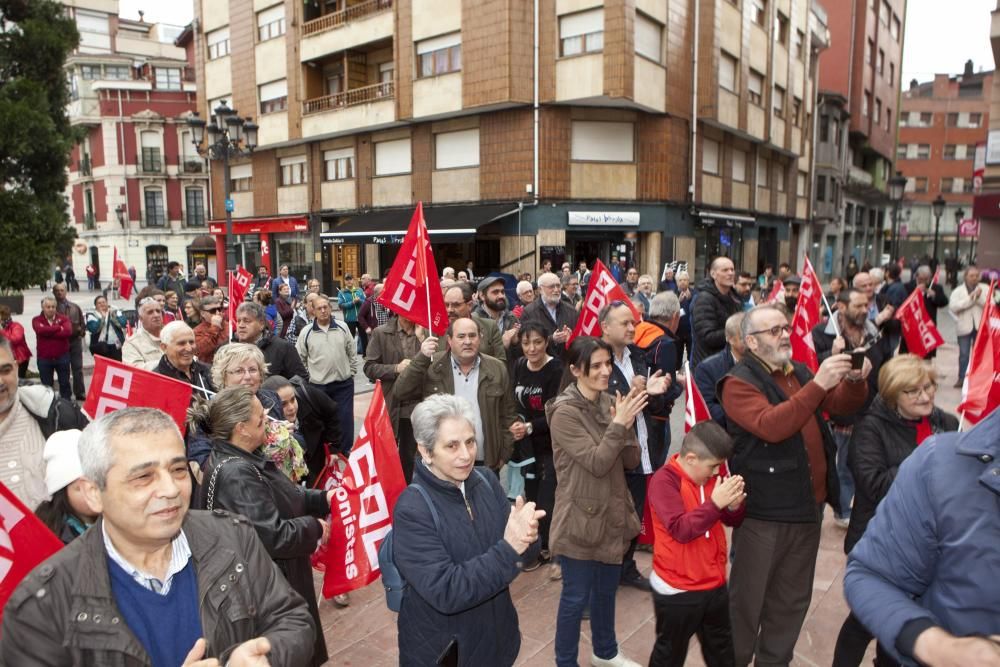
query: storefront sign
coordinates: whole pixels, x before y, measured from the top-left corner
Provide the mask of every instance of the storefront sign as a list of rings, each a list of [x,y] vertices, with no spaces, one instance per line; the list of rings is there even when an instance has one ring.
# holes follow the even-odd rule
[[[637,227],[640,223],[640,212],[603,212],[581,211],[568,211],[568,224],[578,226],[600,226],[623,227]]]
[[[293,218],[264,218],[245,220],[233,220],[233,234],[285,233],[308,231],[309,226],[307,217],[297,217]],[[209,223],[209,232],[214,235],[225,235],[225,221],[214,221]]]
[[[387,236],[375,236],[371,237],[370,241],[375,244],[382,245],[401,245],[406,235],[389,235]]]
[[[978,219],[969,218],[962,220],[959,226],[959,233],[961,237],[978,237],[980,229]]]

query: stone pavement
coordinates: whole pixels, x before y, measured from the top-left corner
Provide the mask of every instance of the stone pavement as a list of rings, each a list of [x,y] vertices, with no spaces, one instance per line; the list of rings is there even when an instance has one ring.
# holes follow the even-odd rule
[[[351,594],[351,606],[341,610],[326,600],[321,600],[320,611],[330,656],[329,665],[380,667],[398,664],[396,615],[385,607],[384,596],[380,581]],[[827,507],[818,557],[811,605],[797,645],[793,667],[816,667],[830,664],[838,632],[848,612],[842,587],[846,558],[843,551],[844,530],[834,525],[831,511]],[[546,567],[533,572],[521,574],[512,584],[511,591],[520,619],[522,646],[517,665],[527,667],[553,665],[555,624],[561,587],[560,581],[549,581]],[[650,595],[631,588],[620,588],[617,597],[616,628],[620,644],[626,655],[643,664],[648,661],[655,636],[655,619]],[[952,387],[957,377],[957,346],[951,342],[940,348],[934,362],[938,375],[937,406],[953,413],[960,400],[960,391]],[[678,450],[683,434],[683,404],[677,402],[672,417],[674,451]],[[946,341],[954,341],[954,322],[943,309],[939,315],[939,328]],[[579,655],[581,664],[588,664],[590,654],[589,627],[584,621]],[[705,665],[694,638],[686,664],[699,667]],[[370,395],[355,398],[355,416],[359,424],[367,408]],[[651,554],[639,552],[636,556],[640,569],[647,575],[651,568]],[[875,654],[872,643],[865,664],[870,664]],[[321,590],[321,575],[316,576],[317,590]]]

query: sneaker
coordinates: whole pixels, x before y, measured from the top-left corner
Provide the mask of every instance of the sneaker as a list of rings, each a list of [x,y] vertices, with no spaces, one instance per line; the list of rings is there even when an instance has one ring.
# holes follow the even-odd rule
[[[845,518],[835,517],[834,520],[835,525],[842,529],[846,529],[849,527],[850,521],[849,517]]]
[[[349,597],[347,593],[339,595],[335,595],[333,598],[334,603],[337,607],[344,608],[349,606]]]
[[[523,572],[532,572],[538,569],[543,565],[544,561],[540,556],[527,565],[523,566]]]
[[[557,581],[562,579],[561,566],[557,563],[551,563],[549,566],[549,570],[548,577],[550,581]]]
[[[590,663],[592,667],[642,667],[640,664],[624,656],[620,651],[611,659],[602,659],[593,654],[591,657]]]
[[[619,585],[622,586],[628,585],[649,593],[652,590],[648,580],[636,571],[635,573],[627,574],[622,577]]]

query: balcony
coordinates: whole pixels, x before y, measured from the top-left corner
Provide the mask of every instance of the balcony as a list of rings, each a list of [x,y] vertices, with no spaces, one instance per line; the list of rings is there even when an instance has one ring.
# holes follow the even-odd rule
[[[91,231],[96,230],[96,221],[94,212],[84,213],[83,225],[84,223],[84,229]]]
[[[80,160],[78,165],[79,171],[81,176],[92,176],[92,166],[91,159],[89,154],[84,154]]]
[[[196,228],[205,227],[205,219],[204,210],[188,211],[185,217],[185,226],[189,228]]]
[[[341,27],[350,22],[391,9],[393,4],[392,0],[368,0],[357,4],[348,6],[343,9],[325,14],[304,23],[302,27],[302,34],[304,38],[312,35]]]
[[[392,98],[394,94],[394,81],[388,81],[349,90],[334,94],[308,100],[303,103],[303,113],[308,114],[339,109],[373,102],[381,99]]]
[[[305,62],[315,60],[334,53],[357,47],[381,40],[391,39],[394,33],[394,17],[392,0],[368,0],[315,18],[303,24],[300,45],[300,61]]]
[[[205,159],[197,156],[178,156],[178,172],[184,174],[199,174],[206,173]]]
[[[387,81],[306,100],[303,104],[302,132],[305,137],[329,133],[333,127],[341,131],[362,128],[374,129],[395,122],[394,81]]]
[[[148,211],[143,213],[141,224],[142,228],[162,228],[166,227],[166,217],[163,211],[155,212],[150,212]]]

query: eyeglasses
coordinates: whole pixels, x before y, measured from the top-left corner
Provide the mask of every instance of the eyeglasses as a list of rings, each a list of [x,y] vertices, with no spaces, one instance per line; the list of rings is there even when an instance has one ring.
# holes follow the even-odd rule
[[[242,377],[244,376],[255,377],[260,375],[260,370],[257,366],[251,367],[231,369],[227,371],[227,375],[231,377]]]
[[[773,337],[778,337],[784,333],[789,333],[791,329],[790,325],[787,324],[783,325],[777,325],[768,329],[749,332],[749,335],[757,335],[765,333],[769,333]]]
[[[917,398],[922,392],[928,397],[932,397],[936,391],[936,384],[932,383],[929,383],[920,387],[916,388],[902,390],[902,393],[909,398]]]

